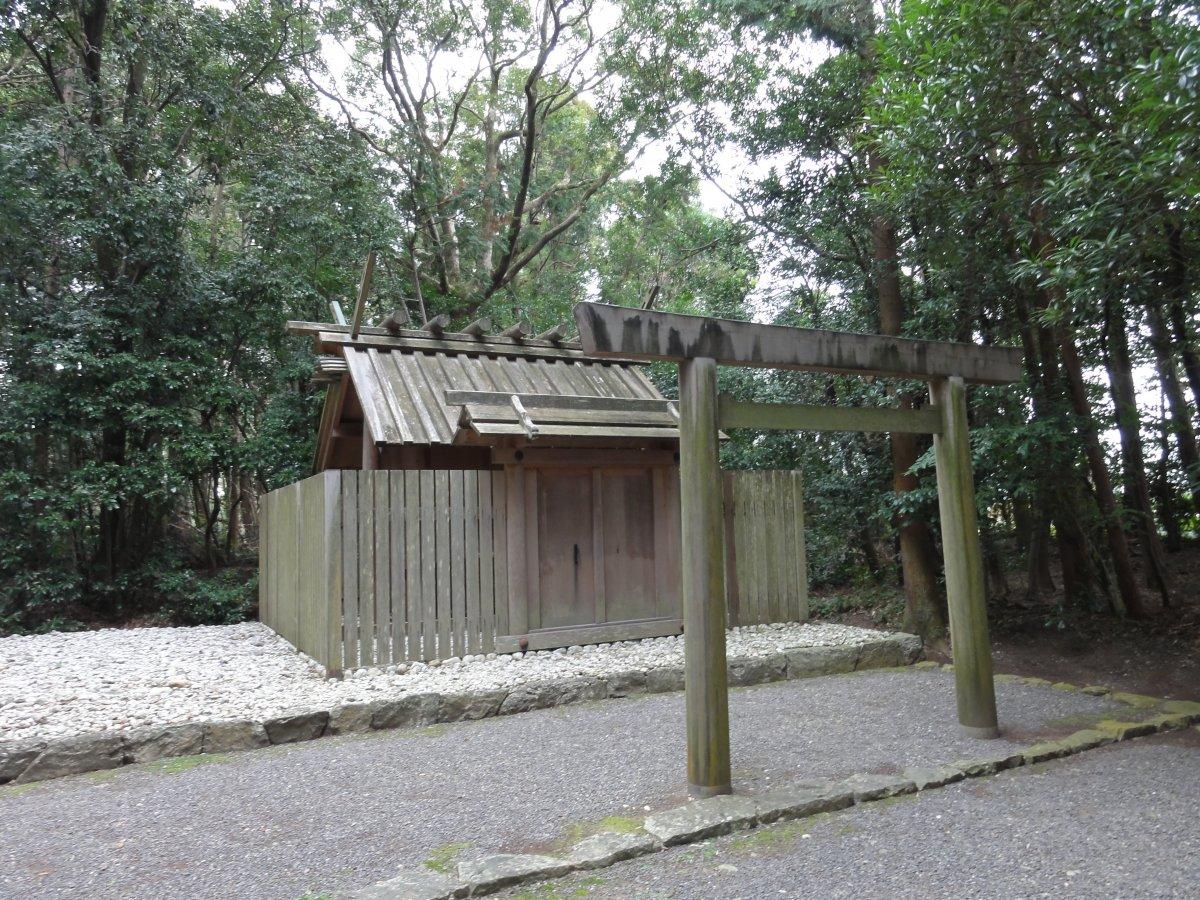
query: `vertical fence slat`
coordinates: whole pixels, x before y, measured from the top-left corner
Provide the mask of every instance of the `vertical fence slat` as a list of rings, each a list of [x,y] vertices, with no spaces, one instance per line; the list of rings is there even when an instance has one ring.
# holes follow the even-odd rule
[[[374,664],[375,617],[374,512],[372,493],[373,470],[359,471],[357,478],[358,530],[359,637],[359,666],[370,666]]]
[[[287,626],[289,639],[293,645],[300,647],[302,643],[299,624],[300,614],[301,561],[300,544],[300,512],[301,484],[298,482],[288,486],[287,492],[289,506],[287,516],[288,523],[287,546],[289,556],[287,588],[288,608]]]
[[[464,538],[464,483],[462,470],[452,470],[447,473],[449,492],[449,516],[450,546],[448,564],[450,575],[449,580],[451,627],[451,655],[460,657],[465,655],[466,617]]]
[[[405,543],[404,547],[405,561],[404,573],[406,602],[405,607],[407,639],[407,655],[410,660],[422,660],[427,658],[422,649],[421,627],[423,614],[421,603],[423,597],[421,559],[420,482],[418,471],[404,471],[403,478],[405,487],[404,494]]]
[[[809,615],[808,575],[806,554],[804,496],[804,481],[802,471],[792,472],[793,489],[794,519],[796,527],[795,538],[795,554],[797,569],[797,577],[799,588],[798,594],[797,621],[807,620]]]
[[[341,487],[342,473],[336,469],[322,473],[324,497],[323,518],[325,557],[324,579],[325,583],[325,666],[329,675],[340,675],[345,665],[343,654],[343,565],[342,498]]]
[[[272,564],[270,552],[271,527],[270,516],[270,505],[273,495],[269,492],[260,496],[258,516],[259,559],[258,586],[258,619],[274,631],[274,627],[270,609],[270,584]]]
[[[444,470],[434,471],[434,479],[437,513],[435,524],[436,534],[434,550],[436,563],[435,568],[436,599],[435,618],[437,625],[437,658],[445,659],[452,655],[452,618],[450,586],[450,548],[449,485],[448,473]]]
[[[495,589],[495,634],[500,635],[510,634],[509,607],[510,579],[508,565],[507,536],[508,532],[507,509],[507,479],[501,472],[491,473],[492,495],[493,574]]]
[[[463,557],[465,568],[466,639],[464,650],[470,654],[478,654],[481,648],[480,573],[481,564],[480,547],[479,474],[473,470],[463,471],[463,501],[464,535]]]
[[[477,482],[479,523],[478,541],[479,547],[479,564],[480,642],[479,651],[486,654],[494,650],[496,587],[493,565],[493,527],[492,486],[493,476],[491,472],[484,470],[478,473]]]
[[[344,610],[344,647],[343,654],[346,667],[353,668],[359,666],[359,651],[358,647],[360,631],[358,570],[360,562],[358,551],[358,480],[360,473],[356,471],[345,471],[342,480],[343,541],[344,553],[343,576]]]
[[[781,617],[779,621],[796,621],[794,613],[798,586],[795,581],[794,538],[795,524],[792,512],[792,487],[791,472],[782,471],[777,474],[777,486],[776,497],[779,528],[778,575],[780,587],[780,605]]]
[[[390,574],[390,516],[389,473],[384,469],[369,472],[372,498],[374,531],[373,545],[374,549],[375,631],[375,665],[384,665],[392,661],[391,645],[390,596],[391,579]]]
[[[388,508],[390,544],[389,565],[390,584],[389,588],[390,628],[390,658],[393,663],[407,659],[407,622],[405,572],[405,523],[404,472],[391,470],[387,474],[389,501]]]
[[[323,551],[321,544],[322,502],[322,482],[319,477],[301,480],[297,513],[299,540],[300,577],[299,582],[299,634],[301,643],[296,646],[323,665],[323,632],[317,620],[324,613],[321,608],[322,590],[321,574]]]
[[[425,659],[438,658],[437,637],[437,607],[436,602],[437,590],[435,558],[436,539],[437,501],[435,494],[434,471],[421,471],[419,480],[421,529],[420,544],[423,635],[423,655]]]
[[[779,501],[780,479],[778,470],[770,473],[768,492],[769,512],[768,520],[773,539],[768,546],[771,562],[771,580],[770,595],[772,600],[771,609],[771,622],[781,622],[787,619],[784,611],[785,593],[786,589],[781,576],[783,557],[781,552],[782,548],[783,527],[780,513],[781,505]]]

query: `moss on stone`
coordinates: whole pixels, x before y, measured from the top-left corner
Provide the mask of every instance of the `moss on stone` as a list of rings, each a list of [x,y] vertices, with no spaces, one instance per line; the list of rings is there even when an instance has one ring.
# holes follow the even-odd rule
[[[1167,713],[1180,714],[1191,717],[1200,717],[1200,703],[1192,701],[1182,700],[1169,700],[1162,703],[1162,707]]]
[[[1159,698],[1127,692],[1113,692],[1110,696],[1114,700],[1123,704],[1137,708],[1146,709],[1153,708],[1159,706],[1163,701]]]
[[[586,820],[570,823],[564,828],[563,833],[554,843],[555,850],[564,850],[597,833],[606,832],[625,834],[633,834],[642,830],[644,823],[643,819],[627,816],[611,815],[598,820]]]
[[[424,867],[441,874],[449,874],[453,872],[459,856],[472,846],[469,842],[449,842],[433,849],[424,861]]]

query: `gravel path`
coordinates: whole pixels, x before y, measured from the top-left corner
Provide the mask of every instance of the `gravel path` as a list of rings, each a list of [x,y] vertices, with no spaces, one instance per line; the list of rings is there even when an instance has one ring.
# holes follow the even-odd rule
[[[683,697],[678,692],[575,705],[456,725],[338,738],[244,753],[208,762],[193,758],[0,789],[0,816],[6,835],[0,846],[0,896],[120,898],[297,897],[307,892],[365,886],[393,875],[398,866],[508,850],[542,850],[609,815],[636,815],[683,802]],[[995,752],[1004,742],[970,740],[957,733],[951,672],[894,669],[734,689],[731,702],[735,782],[740,790],[761,791],[797,779],[880,771]],[[1017,738],[1064,733],[1115,707],[1109,700],[1039,686],[1000,684],[998,690],[1003,725]]]
[[[412,692],[510,689],[523,683],[581,675],[600,675],[681,665],[683,656],[683,639],[674,637],[524,654],[477,656],[433,666],[417,663],[407,666],[357,670],[344,680],[325,679],[322,669],[262,624],[248,623],[239,625],[185,628],[148,628],[21,636],[0,639],[0,742],[219,719],[264,719],[291,711],[326,708],[333,704],[390,699]],[[879,637],[879,632],[826,622],[733,628],[728,639],[729,656],[767,656],[792,647],[859,644]]]
[[[806,896],[829,898],[1088,898],[1107,897],[1140,898],[1196,897],[1200,883],[1200,827],[1194,810],[1200,791],[1200,736],[1193,732],[1123,743],[1040,766],[1012,770],[994,778],[964,782],[941,789],[674,850],[512,894],[540,898],[577,897],[652,900],[738,900]]]

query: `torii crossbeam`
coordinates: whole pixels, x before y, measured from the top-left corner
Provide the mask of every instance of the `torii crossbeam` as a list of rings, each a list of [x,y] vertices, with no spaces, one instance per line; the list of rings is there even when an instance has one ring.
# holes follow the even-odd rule
[[[971,736],[992,738],[998,733],[991,657],[987,628],[985,586],[972,479],[965,383],[1007,384],[1021,378],[1021,353],[1016,349],[806,329],[649,311],[582,302],[573,309],[584,351],[591,356],[674,362],[679,365],[680,460],[688,784],[693,797],[731,792],[725,635],[724,559],[718,449],[718,429],[740,427],[793,430],[835,430],[928,433],[934,436],[939,502],[959,722]],[[925,380],[929,385],[933,407],[913,410],[744,403],[717,394],[717,365],[780,368]]]

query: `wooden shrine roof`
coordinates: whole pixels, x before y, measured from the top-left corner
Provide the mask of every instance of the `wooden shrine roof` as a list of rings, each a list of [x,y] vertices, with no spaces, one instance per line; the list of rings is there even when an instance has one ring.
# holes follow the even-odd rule
[[[316,378],[330,384],[322,432],[335,424],[331,403],[337,403],[348,381],[363,408],[364,423],[376,445],[447,445],[489,442],[490,437],[513,436],[533,440],[556,437],[603,439],[612,438],[678,439],[677,410],[653,385],[638,365],[629,361],[591,358],[570,342],[445,333],[434,336],[427,331],[364,328],[355,340],[344,325],[292,322],[288,326],[293,333],[311,334],[319,354]]]

